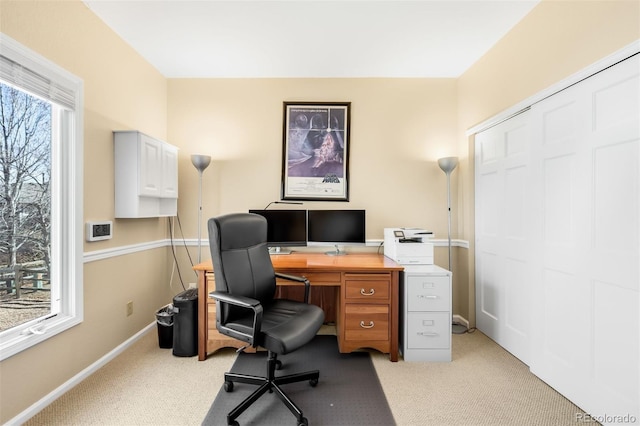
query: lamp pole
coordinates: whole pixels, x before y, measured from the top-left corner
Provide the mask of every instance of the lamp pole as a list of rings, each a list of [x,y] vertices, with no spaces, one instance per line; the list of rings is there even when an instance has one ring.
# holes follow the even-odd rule
[[[438,162],[439,167],[445,172],[447,180],[447,197],[448,219],[448,267],[450,271],[452,270],[451,249],[451,199],[450,182],[450,178],[451,172],[455,169],[458,164],[458,157],[445,157],[439,159]]]
[[[199,180],[198,203],[198,263],[201,263],[201,232],[202,210],[202,176],[203,172],[209,165],[211,160],[211,156],[203,155],[196,154],[191,156],[192,163],[199,172]]]

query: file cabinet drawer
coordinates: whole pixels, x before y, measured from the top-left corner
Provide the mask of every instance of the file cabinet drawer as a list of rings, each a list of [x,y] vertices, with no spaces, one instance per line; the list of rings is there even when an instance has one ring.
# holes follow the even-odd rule
[[[408,311],[450,311],[451,307],[451,296],[450,281],[448,277],[442,276],[429,276],[424,275],[420,276],[407,276],[407,280],[406,284]]]
[[[450,343],[451,335],[450,328],[451,318],[449,312],[410,313],[407,319],[407,328],[408,348],[415,349],[445,349],[450,348]]]
[[[378,341],[384,341],[389,339],[389,307],[386,305],[347,304],[345,308],[345,322],[344,326],[345,332],[345,340],[352,341],[369,341],[373,340]]]

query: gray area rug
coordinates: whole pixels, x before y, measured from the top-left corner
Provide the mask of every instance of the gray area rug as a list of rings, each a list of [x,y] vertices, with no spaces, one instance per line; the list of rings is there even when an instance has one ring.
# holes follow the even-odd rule
[[[314,388],[307,382],[293,383],[282,386],[283,390],[298,405],[312,426],[367,425],[396,425],[369,354],[365,352],[342,354],[338,351],[336,336],[318,335],[312,342],[295,352],[280,357],[284,367],[276,372],[276,376],[318,369],[320,373],[319,384]],[[273,393],[266,393],[237,419],[240,425],[296,425],[296,419],[292,414]],[[255,386],[235,382],[233,392],[227,393],[221,388],[202,424],[206,426],[226,425],[226,415],[248,395],[255,390]],[[240,353],[230,371],[248,374],[263,375],[266,369],[266,351],[253,354]]]

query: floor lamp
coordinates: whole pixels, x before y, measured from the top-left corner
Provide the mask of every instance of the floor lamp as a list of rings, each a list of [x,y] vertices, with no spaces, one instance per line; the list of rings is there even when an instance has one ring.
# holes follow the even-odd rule
[[[446,157],[438,159],[438,164],[441,169],[445,172],[447,179],[447,195],[448,217],[448,268],[451,272],[452,265],[451,256],[451,199],[450,182],[450,178],[451,172],[455,169],[458,164],[458,157]]]
[[[447,179],[447,196],[448,218],[448,268],[450,272],[452,270],[451,251],[451,202],[450,179],[451,172],[458,166],[458,157],[445,157],[438,160],[439,167],[445,172]],[[461,324],[458,324],[454,321],[452,321],[452,334],[462,334],[467,331],[467,327]]]
[[[204,170],[209,166],[212,157],[205,155],[197,155],[191,155],[191,159],[192,163],[199,172],[199,180],[198,203],[199,208],[198,213],[198,264],[201,263],[201,232],[202,210],[202,175]]]

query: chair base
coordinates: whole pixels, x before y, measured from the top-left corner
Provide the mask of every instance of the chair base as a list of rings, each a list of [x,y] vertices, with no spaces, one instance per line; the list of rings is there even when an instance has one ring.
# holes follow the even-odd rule
[[[281,364],[277,359],[277,355],[269,350],[267,364],[267,377],[247,375],[236,373],[225,373],[224,377],[225,379],[224,388],[226,392],[232,392],[234,382],[260,386],[256,390],[231,411],[227,414],[227,425],[238,425],[237,418],[239,416],[265,393],[275,391],[278,397],[292,413],[297,419],[299,426],[308,424],[308,420],[304,417],[302,412],[280,387],[280,385],[304,381],[309,381],[311,386],[316,387],[320,375],[318,370],[275,377],[275,371],[277,366]]]

